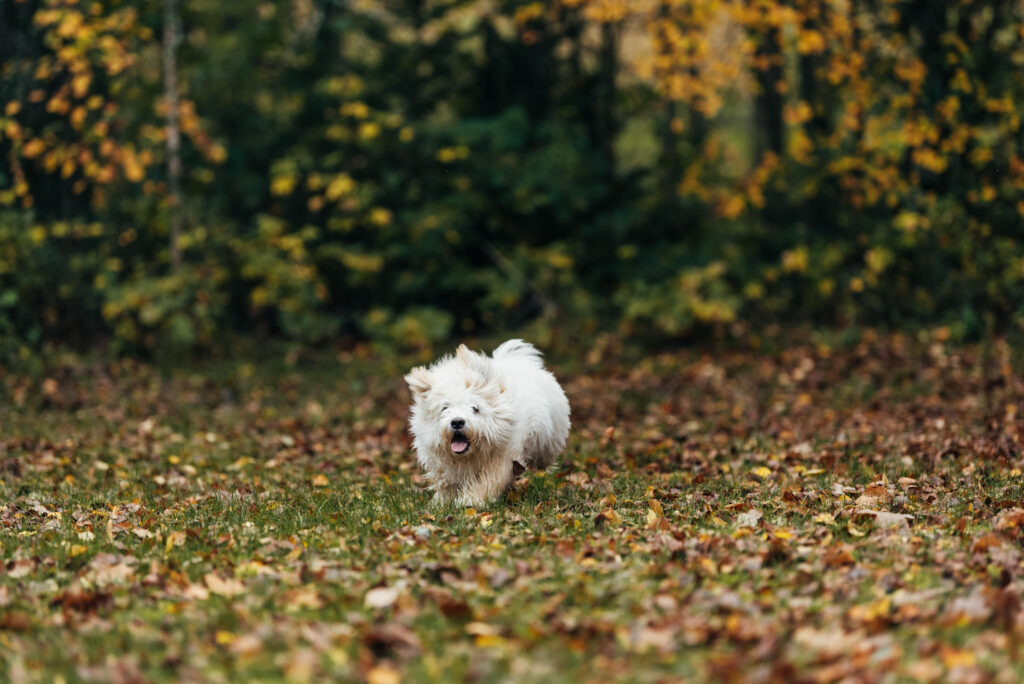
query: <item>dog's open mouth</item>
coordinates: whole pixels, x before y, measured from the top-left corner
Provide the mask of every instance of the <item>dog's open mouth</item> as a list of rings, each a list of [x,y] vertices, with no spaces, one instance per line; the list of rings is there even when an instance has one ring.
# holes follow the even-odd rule
[[[452,452],[458,455],[466,453],[470,447],[470,443],[465,434],[457,430],[452,437],[451,446]]]

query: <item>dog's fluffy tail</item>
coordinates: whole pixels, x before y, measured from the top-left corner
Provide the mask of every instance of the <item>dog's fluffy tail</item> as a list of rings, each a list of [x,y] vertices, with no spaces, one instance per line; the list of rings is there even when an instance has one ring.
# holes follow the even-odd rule
[[[534,361],[540,368],[542,365],[542,353],[531,344],[520,339],[510,339],[502,344],[493,351],[492,356],[495,360],[510,359],[515,358]]]

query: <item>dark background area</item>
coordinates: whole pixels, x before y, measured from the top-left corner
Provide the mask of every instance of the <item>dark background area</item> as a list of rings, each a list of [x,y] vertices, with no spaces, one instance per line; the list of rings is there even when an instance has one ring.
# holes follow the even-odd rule
[[[796,324],[945,330],[952,338],[972,339],[1015,331],[1022,320],[1024,163],[1018,111],[1024,99],[1024,10],[1020,3],[853,0],[846,2],[561,0],[544,4],[504,0],[221,2],[210,0],[91,2],[0,0],[0,326],[5,354],[46,344],[103,345],[122,353],[207,350],[232,337],[282,338],[310,345],[343,338],[421,349],[454,337],[533,327],[534,336],[611,330],[644,343],[717,334],[749,336]]]

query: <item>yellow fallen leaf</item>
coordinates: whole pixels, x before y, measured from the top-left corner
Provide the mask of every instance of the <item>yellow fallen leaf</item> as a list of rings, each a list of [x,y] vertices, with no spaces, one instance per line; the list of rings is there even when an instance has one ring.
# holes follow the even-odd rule
[[[874,622],[888,617],[891,609],[891,602],[888,596],[876,601],[866,604],[857,605],[852,607],[849,612],[850,617],[855,621],[867,623]]]
[[[371,669],[367,674],[367,684],[398,684],[401,680],[401,675],[397,669],[387,665],[378,665]]]
[[[323,474],[319,474],[313,478],[312,483],[314,487],[325,487],[329,485],[328,478]]]
[[[172,547],[177,546],[184,546],[186,540],[186,536],[184,532],[176,531],[167,535],[165,546],[165,552],[169,552]]]
[[[220,645],[226,645],[232,643],[236,638],[234,634],[228,631],[224,630],[219,630],[216,632],[215,639],[216,643]]]
[[[974,665],[976,661],[976,657],[974,652],[968,650],[952,649],[943,649],[942,656],[943,661],[947,668],[953,668],[959,666],[969,667]]]
[[[752,470],[752,473],[762,479],[768,478],[771,474],[771,470],[763,465]]]
[[[495,635],[480,635],[475,638],[475,645],[482,648],[493,647],[497,647],[502,645],[506,642],[502,637]]]
[[[295,683],[306,682],[312,682],[318,658],[317,654],[311,649],[299,649],[291,652],[286,655],[283,669],[287,681]]]
[[[813,517],[813,522],[823,524],[830,525],[836,523],[833,515],[829,513],[821,513]]]

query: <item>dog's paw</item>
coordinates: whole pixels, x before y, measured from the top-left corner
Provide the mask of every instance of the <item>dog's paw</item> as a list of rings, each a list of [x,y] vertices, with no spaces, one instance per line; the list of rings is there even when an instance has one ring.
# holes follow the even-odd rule
[[[454,499],[455,504],[462,507],[470,507],[480,509],[487,507],[487,501],[480,497],[466,494],[462,494]]]
[[[455,497],[451,493],[438,490],[434,492],[431,501],[431,506],[437,508],[441,508],[453,503]]]

